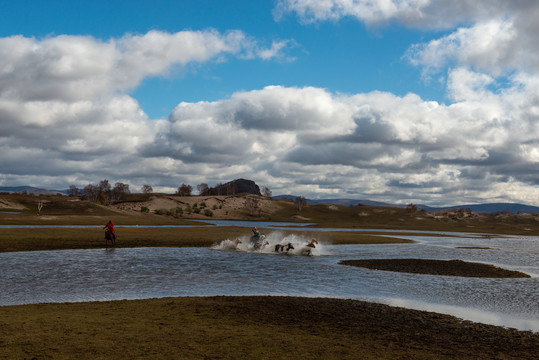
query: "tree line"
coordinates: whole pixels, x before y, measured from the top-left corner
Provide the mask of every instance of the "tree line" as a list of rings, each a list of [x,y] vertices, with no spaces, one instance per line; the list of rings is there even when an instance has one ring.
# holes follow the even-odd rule
[[[68,196],[80,196],[87,197],[88,200],[102,204],[107,204],[123,200],[126,195],[130,193],[129,185],[121,182],[116,182],[113,187],[108,180],[104,179],[97,184],[89,184],[82,189],[80,189],[74,185],[71,185],[68,190]]]
[[[121,182],[116,182],[113,187],[108,180],[104,179],[97,184],[89,184],[81,189],[74,185],[70,185],[67,194],[70,196],[82,196],[91,201],[103,204],[108,204],[124,200],[127,194],[130,194],[130,190],[129,185]],[[225,187],[221,182],[214,187],[210,187],[207,183],[202,183],[196,186],[200,196],[235,195],[237,191],[237,184],[229,184]],[[193,186],[183,183],[177,189],[175,194],[179,196],[193,196]],[[140,191],[145,194],[153,193],[153,187],[146,184],[141,187]],[[262,187],[262,195],[268,197],[272,197],[272,191],[267,187]]]

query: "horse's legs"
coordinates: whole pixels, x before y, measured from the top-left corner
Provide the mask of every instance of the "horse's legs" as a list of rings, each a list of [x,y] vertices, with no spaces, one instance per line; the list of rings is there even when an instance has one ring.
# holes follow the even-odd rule
[[[113,235],[110,231],[106,231],[105,234],[105,243],[106,247],[108,247],[108,243],[109,239],[111,243],[111,246],[114,246],[115,244],[115,240]]]

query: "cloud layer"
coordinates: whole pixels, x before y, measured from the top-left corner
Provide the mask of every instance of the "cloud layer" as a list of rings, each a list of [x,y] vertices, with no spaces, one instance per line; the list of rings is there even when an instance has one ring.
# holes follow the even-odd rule
[[[322,88],[269,86],[257,90],[237,92],[222,100],[194,103],[180,102],[167,119],[149,119],[135,99],[126,94],[147,78],[166,75],[191,65],[231,58],[267,60],[286,57],[284,51],[292,40],[276,41],[266,49],[240,31],[221,33],[213,30],[170,33],[155,31],[105,41],[89,37],[63,35],[41,39],[14,36],[0,39],[0,183],[66,187],[71,184],[82,185],[105,178],[130,183],[134,188],[146,184],[169,192],[184,182],[195,186],[203,181],[211,185],[241,177],[249,178],[279,194],[289,193],[311,197],[352,197],[386,201],[443,204],[504,201],[539,203],[539,28],[536,21],[539,5],[529,1],[508,2],[419,0],[401,1],[281,0],[273,11],[279,20],[293,13],[305,24],[351,17],[372,27],[391,23],[421,29],[445,29],[442,36],[424,43],[412,44],[402,59],[422,69],[425,81],[436,79],[444,84],[451,104],[425,100],[414,94],[403,96],[377,91],[354,94],[338,94]]]

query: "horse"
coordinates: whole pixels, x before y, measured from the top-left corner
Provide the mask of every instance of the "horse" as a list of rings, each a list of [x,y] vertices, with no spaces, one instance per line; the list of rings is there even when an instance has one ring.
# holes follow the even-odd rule
[[[306,255],[309,256],[313,255],[312,254],[312,249],[316,248],[316,245],[314,244],[318,244],[318,242],[317,240],[313,238],[309,243],[305,245],[305,247],[302,252]]]
[[[318,241],[317,240],[313,238],[310,243],[309,243],[305,246],[309,247],[314,248],[317,246],[314,244],[318,244]]]
[[[254,251],[255,250],[259,250],[269,244],[266,240],[265,242],[265,235],[263,235],[257,236],[255,235],[250,238],[250,242],[253,246]]]
[[[274,250],[276,252],[287,252],[292,249],[295,249],[291,243],[290,242],[286,245],[280,244],[276,244]]]
[[[105,230],[105,244],[107,247],[109,241],[111,242],[111,246],[115,246],[115,239],[114,235],[111,230],[110,227],[106,227]]]

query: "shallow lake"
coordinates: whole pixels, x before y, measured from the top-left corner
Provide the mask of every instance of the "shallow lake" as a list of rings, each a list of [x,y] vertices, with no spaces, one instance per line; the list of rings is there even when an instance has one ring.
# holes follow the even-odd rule
[[[416,240],[416,244],[360,245],[337,246],[321,243],[313,256],[301,256],[299,250],[293,255],[275,254],[268,248],[261,252],[229,250],[222,243],[214,248],[155,248],[74,250],[4,253],[0,253],[0,306],[32,303],[92,301],[182,296],[245,295],[282,295],[351,298],[449,314],[468,320],[539,332],[539,238],[518,236],[486,238],[411,236],[405,234],[400,237]],[[486,263],[531,274],[532,278],[506,279],[469,278],[386,272],[338,265],[339,260],[366,258],[418,258],[448,260],[455,259]],[[268,231],[268,239],[303,244],[308,240],[298,235],[291,235],[283,239],[278,230]],[[487,247],[490,249],[461,249],[467,247]],[[217,245],[223,239],[216,239]]]

